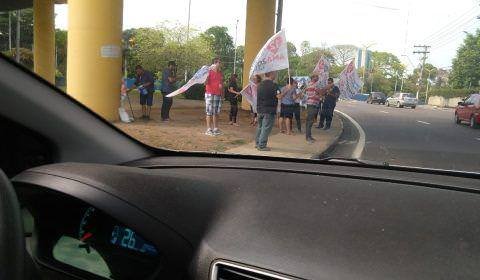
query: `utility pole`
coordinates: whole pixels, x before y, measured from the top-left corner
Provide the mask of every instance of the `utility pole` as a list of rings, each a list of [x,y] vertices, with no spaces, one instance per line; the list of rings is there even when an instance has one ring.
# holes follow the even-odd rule
[[[17,63],[20,63],[20,50],[19,52],[20,46],[20,28],[21,14],[21,10],[17,10],[17,17],[16,34],[16,59]]]
[[[281,30],[282,24],[283,5],[283,0],[277,0],[277,11],[276,28],[276,32],[279,32]]]
[[[427,54],[430,53],[428,50],[431,46],[423,45],[415,45],[414,47],[415,49],[419,49],[421,50],[416,50],[412,53],[415,54],[421,54],[424,56],[420,59],[422,60],[421,68],[417,84],[417,92],[416,97],[418,101],[420,89],[421,85],[421,81],[423,76],[423,72],[425,64],[425,62],[427,58]]]
[[[189,0],[188,9],[187,29],[186,44],[188,44],[189,38],[190,25],[191,11],[191,0]],[[186,65],[184,76],[184,81],[187,82],[187,67]]]
[[[237,41],[238,29],[238,25],[239,21],[237,18],[236,22],[235,37],[235,43],[234,58],[233,73],[236,74],[236,70],[237,54]]]

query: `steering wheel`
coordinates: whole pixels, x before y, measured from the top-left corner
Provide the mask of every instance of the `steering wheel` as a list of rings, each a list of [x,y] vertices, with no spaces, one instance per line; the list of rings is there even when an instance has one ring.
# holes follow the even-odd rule
[[[0,168],[0,280],[10,279],[13,280],[24,280],[24,257],[25,247],[23,227],[20,211],[19,203],[15,192],[9,180],[3,171]]]

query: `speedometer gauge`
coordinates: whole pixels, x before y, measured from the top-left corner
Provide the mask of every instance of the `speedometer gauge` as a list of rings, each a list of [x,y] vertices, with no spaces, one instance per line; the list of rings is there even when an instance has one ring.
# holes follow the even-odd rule
[[[91,230],[92,229],[92,225],[91,221],[96,211],[94,207],[89,207],[84,213],[79,226],[78,239],[82,241],[86,241],[88,238],[92,237],[93,234]]]
[[[145,255],[153,256],[157,256],[158,252],[154,245],[150,243],[133,230],[116,222],[110,217],[93,207],[88,207],[83,214],[80,223],[78,233],[78,240],[84,243],[78,247],[85,248],[89,253],[91,245],[92,247],[105,246],[112,246],[121,250],[126,250],[131,251]]]

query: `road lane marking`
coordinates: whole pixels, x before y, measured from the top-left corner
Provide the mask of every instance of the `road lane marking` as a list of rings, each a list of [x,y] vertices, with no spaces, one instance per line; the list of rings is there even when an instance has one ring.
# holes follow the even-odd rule
[[[418,124],[419,123],[430,125],[431,123],[426,122],[417,120]]]
[[[351,117],[345,113],[338,110],[334,111],[342,115],[350,121],[356,128],[359,133],[359,139],[357,144],[352,154],[352,158],[356,159],[360,159],[361,156],[365,146],[365,133],[361,126]]]
[[[385,111],[378,111],[381,113],[389,114],[389,112]]]
[[[475,139],[480,141],[480,138],[477,138]]]

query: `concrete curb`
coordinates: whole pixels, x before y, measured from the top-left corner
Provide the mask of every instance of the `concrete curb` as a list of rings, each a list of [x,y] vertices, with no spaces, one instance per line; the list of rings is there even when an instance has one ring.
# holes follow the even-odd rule
[[[342,117],[339,116],[337,112],[334,112],[334,117],[336,117],[339,119],[341,127],[340,129],[340,133],[339,133],[329,142],[332,142],[328,144],[326,149],[322,152],[316,155],[312,156],[312,159],[321,159],[327,157],[335,148],[338,144],[342,135],[343,135],[344,131],[344,123]]]
[[[261,155],[275,157],[295,158],[316,159],[328,149],[337,144],[344,130],[344,125],[342,119],[335,113],[331,131],[325,131],[314,128],[312,128],[313,137],[318,138],[320,140],[314,143],[309,143],[305,140],[305,136],[304,132],[296,135],[294,139],[287,139],[288,136],[279,133],[270,137],[268,146],[273,150],[266,152],[257,151],[254,147],[254,142],[249,143],[226,151],[226,153],[238,154]],[[328,135],[328,138],[323,138],[324,136]]]

